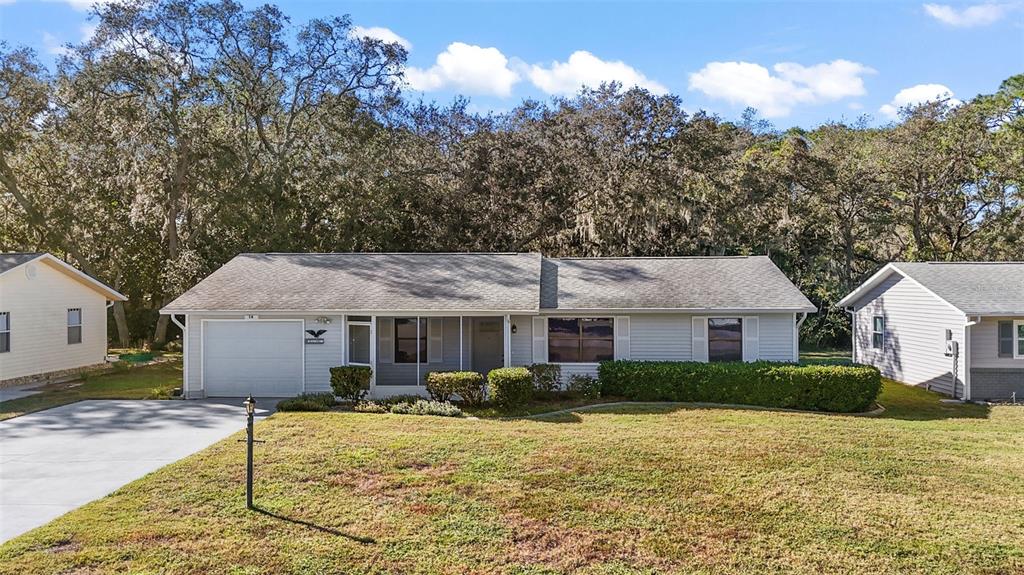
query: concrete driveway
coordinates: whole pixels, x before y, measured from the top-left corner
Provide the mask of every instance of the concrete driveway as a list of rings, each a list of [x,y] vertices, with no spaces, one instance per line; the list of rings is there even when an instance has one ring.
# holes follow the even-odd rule
[[[0,422],[0,543],[50,521],[86,503],[107,495],[123,485],[212,444],[245,427],[245,414],[241,399],[182,401],[89,400],[26,415]],[[257,417],[268,416],[277,400],[259,400]]]

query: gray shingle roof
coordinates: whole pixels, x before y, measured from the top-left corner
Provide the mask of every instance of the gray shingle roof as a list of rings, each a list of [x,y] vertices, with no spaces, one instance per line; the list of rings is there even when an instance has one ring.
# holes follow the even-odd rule
[[[13,252],[11,253],[0,253],[0,273],[3,273],[39,257],[44,253],[33,253]]]
[[[236,257],[164,308],[165,312],[197,310],[266,311],[275,310],[430,311],[478,310],[483,311],[532,311],[538,308],[541,255],[537,254],[361,254],[338,253],[334,254],[243,254]]]
[[[1011,315],[1024,314],[1024,262],[894,262],[894,267],[968,315]]]
[[[165,314],[192,311],[342,311],[391,312],[398,311],[516,311],[606,309],[772,309],[810,312],[816,309],[767,257],[548,259],[536,254],[241,254],[164,308]]]
[[[816,308],[765,255],[744,257],[593,258],[545,259],[542,269],[541,308],[549,310],[631,309],[675,309],[698,310],[727,309],[774,309],[792,311],[814,312]]]

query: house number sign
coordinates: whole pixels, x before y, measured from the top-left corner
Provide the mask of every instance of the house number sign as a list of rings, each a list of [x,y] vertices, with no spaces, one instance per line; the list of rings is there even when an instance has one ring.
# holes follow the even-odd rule
[[[308,335],[313,337],[305,337],[305,345],[313,345],[324,344],[325,342],[323,335],[327,330],[323,329],[318,330],[305,330]]]

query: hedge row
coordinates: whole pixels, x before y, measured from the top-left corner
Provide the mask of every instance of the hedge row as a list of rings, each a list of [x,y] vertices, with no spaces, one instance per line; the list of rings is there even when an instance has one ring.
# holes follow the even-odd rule
[[[866,366],[797,365],[771,362],[733,363],[610,361],[599,364],[599,377],[602,395],[624,397],[631,400],[728,403],[845,413],[867,411],[875,401],[881,388],[881,379],[877,368]]]

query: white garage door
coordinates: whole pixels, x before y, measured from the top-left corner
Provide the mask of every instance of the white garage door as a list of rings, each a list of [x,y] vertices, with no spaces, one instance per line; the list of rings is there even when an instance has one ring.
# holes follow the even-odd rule
[[[210,397],[243,397],[251,393],[255,397],[283,397],[296,395],[302,392],[303,363],[303,325],[301,321],[210,321],[204,322],[203,372],[206,395]]]

